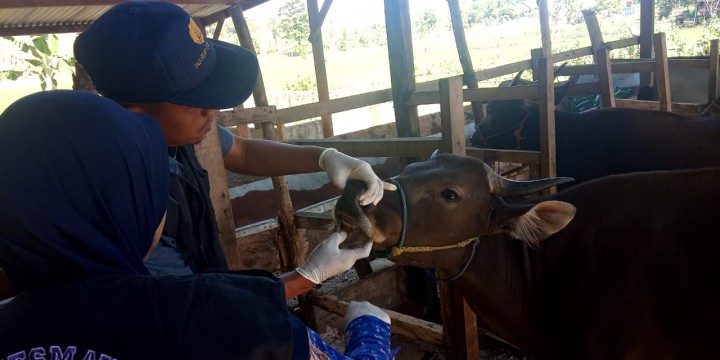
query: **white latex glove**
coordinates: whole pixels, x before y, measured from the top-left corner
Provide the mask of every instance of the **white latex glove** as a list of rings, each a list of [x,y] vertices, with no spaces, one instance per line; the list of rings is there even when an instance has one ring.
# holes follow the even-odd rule
[[[366,185],[367,189],[359,198],[360,205],[377,204],[382,198],[384,190],[395,191],[397,186],[383,182],[374,172],[369,164],[366,162],[342,153],[333,148],[327,148],[321,154],[319,158],[319,166],[326,171],[332,183],[341,190],[344,189],[348,179],[354,179],[363,181]]]
[[[373,243],[369,240],[362,248],[350,249],[340,249],[339,246],[347,237],[346,232],[336,232],[331,235],[313,250],[308,259],[304,264],[296,269],[299,274],[314,283],[319,284],[331,277],[339,274],[348,270],[352,267],[356,260],[368,257]]]
[[[384,311],[378,307],[366,301],[357,302],[351,301],[345,314],[344,319],[345,327],[353,320],[358,317],[366,315],[374,316],[382,320],[388,324],[390,324],[391,320],[388,314]]]

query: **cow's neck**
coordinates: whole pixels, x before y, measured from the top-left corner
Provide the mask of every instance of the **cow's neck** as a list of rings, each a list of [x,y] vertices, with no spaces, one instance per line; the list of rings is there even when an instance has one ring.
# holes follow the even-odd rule
[[[483,237],[477,247],[475,257],[465,273],[456,280],[463,294],[481,321],[506,340],[523,349],[530,350],[539,350],[543,343],[542,336],[536,320],[539,316],[533,306],[534,290],[534,273],[526,246],[517,240],[507,240],[501,235],[491,237]]]

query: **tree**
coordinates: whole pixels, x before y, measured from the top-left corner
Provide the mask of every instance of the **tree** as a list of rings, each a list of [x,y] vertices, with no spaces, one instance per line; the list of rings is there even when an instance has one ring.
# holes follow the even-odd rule
[[[656,0],[656,9],[658,18],[660,19],[669,17],[673,9],[687,6],[696,2],[693,0]]]
[[[37,74],[40,80],[41,90],[56,89],[58,85],[56,77],[62,70],[61,66],[65,65],[73,69],[75,65],[75,58],[62,56],[58,55],[58,37],[54,34],[43,34],[26,37],[17,37],[7,36],[4,38],[14,43],[26,56],[20,59],[28,66],[22,70],[13,70],[9,72],[8,78],[12,80],[16,80],[26,72]]]
[[[415,22],[415,26],[418,32],[422,34],[428,33],[433,30],[436,26],[438,21],[437,17],[433,11],[429,10],[425,10],[420,19]]]
[[[278,17],[279,21],[277,25],[277,29],[280,36],[285,39],[295,43],[295,49],[294,53],[301,55],[307,54],[307,41],[310,35],[309,21],[305,3],[301,0],[288,0],[278,9]]]

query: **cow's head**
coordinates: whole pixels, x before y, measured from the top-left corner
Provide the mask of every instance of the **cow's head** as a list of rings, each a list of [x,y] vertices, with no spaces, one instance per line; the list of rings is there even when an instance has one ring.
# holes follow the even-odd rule
[[[527,100],[498,100],[488,102],[486,109],[487,116],[481,124],[476,128],[476,132],[471,136],[470,143],[475,147],[499,149],[539,150],[538,110],[539,106],[537,101]],[[555,106],[559,105],[577,78],[572,79],[554,84],[555,100]],[[507,87],[537,85],[535,83],[520,78],[524,71],[520,71],[512,81],[501,82],[500,87]],[[562,64],[553,72],[556,78],[566,64]]]
[[[339,226],[349,230],[360,229],[355,234],[361,234],[371,240],[375,251],[391,251],[396,262],[411,265],[437,268],[452,271],[460,266],[468,248],[473,242],[482,241],[483,236],[505,232],[534,246],[539,242],[565,227],[574,216],[575,208],[571,204],[555,201],[548,201],[535,204],[509,205],[502,197],[524,196],[572,180],[568,178],[556,178],[531,181],[513,181],[499,176],[488,166],[478,159],[462,156],[439,154],[424,162],[411,164],[393,180],[400,186],[396,192],[387,192],[378,205],[360,206],[357,198],[364,189],[363,183],[349,182],[336,205],[334,214]]]

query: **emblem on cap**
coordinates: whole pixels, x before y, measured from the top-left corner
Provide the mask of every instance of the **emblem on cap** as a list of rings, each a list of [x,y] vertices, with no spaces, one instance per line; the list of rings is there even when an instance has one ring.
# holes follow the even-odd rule
[[[204,38],[202,33],[200,29],[195,22],[191,19],[188,25],[189,29],[189,33],[193,41],[197,44],[201,44],[204,42]]]

